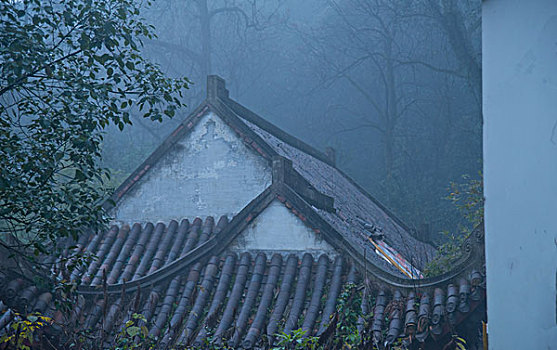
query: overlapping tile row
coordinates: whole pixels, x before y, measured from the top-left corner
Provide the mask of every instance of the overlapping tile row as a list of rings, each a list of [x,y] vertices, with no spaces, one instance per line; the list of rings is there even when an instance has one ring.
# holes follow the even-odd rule
[[[10,281],[8,289],[12,295],[18,295],[20,305],[31,305],[30,311],[38,311],[55,318],[59,322],[67,322],[68,326],[97,333],[102,329],[107,335],[116,334],[134,312],[144,314],[150,336],[156,339],[160,348],[178,345],[202,347],[208,342],[235,347],[249,348],[265,346],[273,342],[277,333],[288,332],[301,328],[309,335],[317,336],[323,333],[335,311],[342,286],[348,281],[357,281],[354,273],[348,273],[348,263],[338,256],[333,262],[325,255],[315,256],[306,253],[303,257],[244,253],[225,253],[220,256],[213,256],[203,263],[197,263],[172,280],[134,295],[90,298],[80,298],[69,320],[65,321],[54,308],[51,293],[40,293],[32,286],[17,290],[23,284],[17,280]],[[360,331],[369,333],[373,342],[379,345],[391,345],[399,338],[408,343],[433,341],[447,334],[484,300],[483,277],[478,273],[473,273],[471,277],[427,293],[412,291],[405,295],[399,290],[365,288],[363,292],[362,313],[366,321],[361,324]],[[5,312],[0,321],[3,326],[9,323],[9,313]],[[107,311],[103,320],[103,309]]]
[[[77,242],[66,241],[58,258],[53,255],[48,255],[42,263],[50,267],[52,277],[59,277],[86,285],[101,286],[105,277],[107,285],[131,281],[149,274],[184,255],[210,238],[213,233],[223,228],[229,221],[223,215],[216,225],[213,217],[207,217],[204,221],[198,217],[191,222],[186,219],[180,222],[172,221],[167,225],[160,223],[134,224],[131,228],[126,225],[121,227],[113,226],[106,232],[88,236],[83,234]],[[62,321],[62,314],[53,311],[53,293],[44,287],[39,288],[23,278],[14,278],[0,271],[0,306],[3,310],[1,325],[9,323],[13,314],[13,308],[20,312],[38,312],[47,313]],[[71,251],[96,256],[85,268],[71,271],[66,267],[74,263],[73,258],[67,259]],[[104,301],[96,301],[96,311],[86,320],[89,326],[93,326],[104,305]],[[83,300],[76,308],[78,313],[88,304]],[[77,315],[72,316],[77,320]]]
[[[102,285],[104,275],[108,284],[113,284],[132,281],[145,276],[159,269],[170,262],[182,256],[207,240],[215,228],[215,223],[213,217],[208,217],[203,221],[197,218],[190,223],[186,218],[180,222],[172,221],[167,225],[160,223],[155,224],[149,223],[142,225],[136,223],[131,228],[125,224],[121,227],[113,226],[105,234],[92,235],[85,244],[77,244],[75,250],[97,256],[83,271],[75,269],[71,274],[70,278],[73,282],[77,280],[82,284],[96,286]],[[227,222],[226,217],[222,217],[216,227],[223,227]],[[53,269],[59,270],[60,266],[54,264]],[[55,273],[62,273],[56,270]]]
[[[75,326],[97,333],[101,328],[108,334],[116,334],[134,311],[140,313],[146,318],[150,336],[157,340],[159,349],[174,346],[191,346],[202,347],[208,342],[240,348],[249,348],[261,346],[263,339],[273,342],[276,334],[302,328],[310,335],[317,335],[328,322],[335,309],[336,304],[347,270],[347,262],[338,256],[333,262],[326,255],[316,256],[307,253],[302,256],[277,254],[225,252],[217,256],[211,256],[205,261],[193,264],[188,270],[165,283],[140,292],[140,304],[136,302],[137,294],[129,295],[122,300],[122,296],[114,296],[105,301],[101,295],[95,299],[84,299],[84,306],[79,309]],[[103,321],[102,314],[105,308],[109,309]]]
[[[360,282],[355,267],[339,256],[332,262],[325,254],[318,256],[307,253],[302,256],[258,253],[224,253],[219,256],[213,256],[203,263],[194,264],[190,269],[163,286],[156,286],[142,297],[144,307],[139,310],[146,318],[150,336],[157,339],[159,348],[166,348],[174,345],[201,347],[210,342],[235,348],[257,348],[272,345],[278,333],[289,333],[300,328],[306,332],[306,336],[318,336],[323,334],[336,310],[339,295],[345,282]],[[428,292],[412,291],[404,293],[397,289],[385,289],[368,287],[363,289],[362,318],[361,331],[371,335],[373,342],[383,346],[392,344],[401,339],[406,342],[433,342],[447,335],[484,301],[483,276],[475,271],[471,276]],[[126,308],[118,297],[108,302],[122,315],[129,315],[133,308],[131,295]],[[112,318],[105,321],[105,331],[114,332],[126,319],[115,322]],[[99,308],[91,304],[84,314],[98,313]],[[106,324],[114,325],[112,329],[106,328]],[[96,315],[97,324],[100,328],[100,321]],[[88,327],[95,327],[93,322]]]
[[[475,316],[475,321],[465,325],[470,329],[460,331],[462,335],[472,328],[476,327],[473,331],[477,331],[478,321],[483,319],[485,308],[485,286],[483,276],[477,271],[473,271],[468,278],[462,278],[455,283],[450,283],[443,287],[435,288],[432,292],[422,293],[411,291],[405,297],[397,290],[392,293],[389,302],[389,295],[384,291],[378,292],[373,309],[373,321],[371,327],[373,341],[378,344],[382,343],[388,345],[393,344],[401,336],[407,344],[413,341],[423,342],[429,339],[434,340],[439,339],[444,335],[454,332],[456,328],[461,326],[464,320],[468,317],[472,310],[480,309]],[[383,321],[387,316],[388,322]]]
[[[338,304],[338,298],[346,282],[362,282],[355,266],[338,255],[333,262],[327,255],[312,255],[307,253],[302,256],[252,252],[238,253],[225,251],[216,255],[209,255],[187,267],[183,272],[168,280],[133,293],[90,296],[80,296],[70,315],[63,316],[55,307],[52,294],[17,278],[0,277],[2,284],[0,330],[9,324],[13,315],[12,308],[17,307],[17,311],[38,311],[71,328],[99,334],[100,330],[107,335],[104,339],[113,339],[133,313],[141,313],[145,318],[150,337],[156,339],[158,349],[177,345],[202,347],[208,342],[240,348],[257,348],[272,345],[278,333],[303,329],[307,336],[319,336],[325,332]],[[430,342],[442,339],[485,302],[483,276],[477,271],[466,277],[424,292],[419,289],[405,291],[387,286],[379,287],[363,282],[364,288],[358,289],[362,294],[362,314],[357,325],[361,332],[369,335],[374,343],[381,346],[389,345],[401,339],[406,342]],[[100,285],[105,277],[108,284],[141,277],[159,269],[207,240],[227,222],[222,218],[216,226],[212,217],[204,221],[197,219],[190,223],[184,219],[181,223],[134,225],[130,228],[112,228],[103,235],[82,241],[73,248],[93,252],[99,256],[98,261],[90,264],[83,272],[72,274],[74,279],[93,285]],[[53,273],[64,274],[60,259],[53,262]],[[53,336],[63,337],[62,333],[53,328]]]

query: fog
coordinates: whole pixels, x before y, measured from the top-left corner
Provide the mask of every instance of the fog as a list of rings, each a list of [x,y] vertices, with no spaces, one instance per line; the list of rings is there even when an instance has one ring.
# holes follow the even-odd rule
[[[414,2],[375,0],[317,1],[155,1],[143,14],[156,28],[159,37],[144,42],[143,53],[156,62],[171,76],[187,76],[193,84],[185,97],[188,106],[171,119],[159,124],[133,117],[134,125],[122,133],[114,128],[105,138],[104,163],[115,175],[115,184],[131,172],[205,97],[205,83],[207,74],[217,74],[225,79],[232,98],[279,127],[322,151],[328,146],[336,150],[336,165],[427,239],[437,243],[443,240],[442,231],[459,232],[459,225],[470,225],[448,198],[451,182],[462,183],[464,175],[480,180],[482,167],[481,140],[481,32],[480,1],[452,1],[423,0]]]
[[[448,349],[553,348],[557,341],[556,209],[557,101],[556,1],[450,0],[251,0],[64,1],[14,0],[0,2],[0,258],[0,348],[39,348]]]

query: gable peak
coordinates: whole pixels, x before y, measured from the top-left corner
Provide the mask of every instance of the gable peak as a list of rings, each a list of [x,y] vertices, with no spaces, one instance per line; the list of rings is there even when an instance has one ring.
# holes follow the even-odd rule
[[[207,99],[211,101],[219,98],[224,99],[229,99],[229,92],[226,88],[226,83],[224,79],[217,75],[207,75]]]

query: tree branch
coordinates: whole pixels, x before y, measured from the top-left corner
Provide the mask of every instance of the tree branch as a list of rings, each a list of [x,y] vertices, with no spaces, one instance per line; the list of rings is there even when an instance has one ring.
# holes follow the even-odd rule
[[[342,76],[349,81],[351,85],[357,89],[373,106],[379,114],[383,116],[384,114],[378,104],[371,95],[349,76],[345,74]]]
[[[202,60],[201,55],[186,47],[172,43],[167,42],[159,40],[149,40],[148,43],[164,48],[177,52],[186,54],[186,55],[199,64],[201,64]]]
[[[80,49],[75,51],[61,57],[49,63],[46,63],[29,73],[25,74],[10,84],[0,90],[0,96],[9,91],[22,82],[26,79],[38,73],[44,69],[48,66],[56,64],[65,60],[69,58],[77,55],[83,51]]]

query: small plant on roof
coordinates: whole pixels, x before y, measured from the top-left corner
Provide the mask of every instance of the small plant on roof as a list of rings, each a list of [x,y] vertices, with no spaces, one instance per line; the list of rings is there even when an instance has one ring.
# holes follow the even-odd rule
[[[346,283],[337,299],[337,311],[332,315],[328,325],[324,332],[319,336],[319,343],[323,348],[330,349],[353,349],[360,348],[364,342],[363,335],[359,333],[358,325],[359,319],[363,316],[361,311],[362,295],[361,289],[354,283]]]
[[[154,349],[154,342],[148,335],[148,328],[144,325],[147,321],[146,318],[141,314],[134,313],[129,321],[127,321],[121,331],[116,336],[114,349],[117,350],[140,349]]]
[[[276,335],[276,339],[278,339],[278,347],[274,347],[273,350],[306,349],[310,349],[312,350],[319,349],[318,342],[318,337],[305,337],[306,332],[300,328],[295,330],[290,333],[281,332],[281,333]]]

